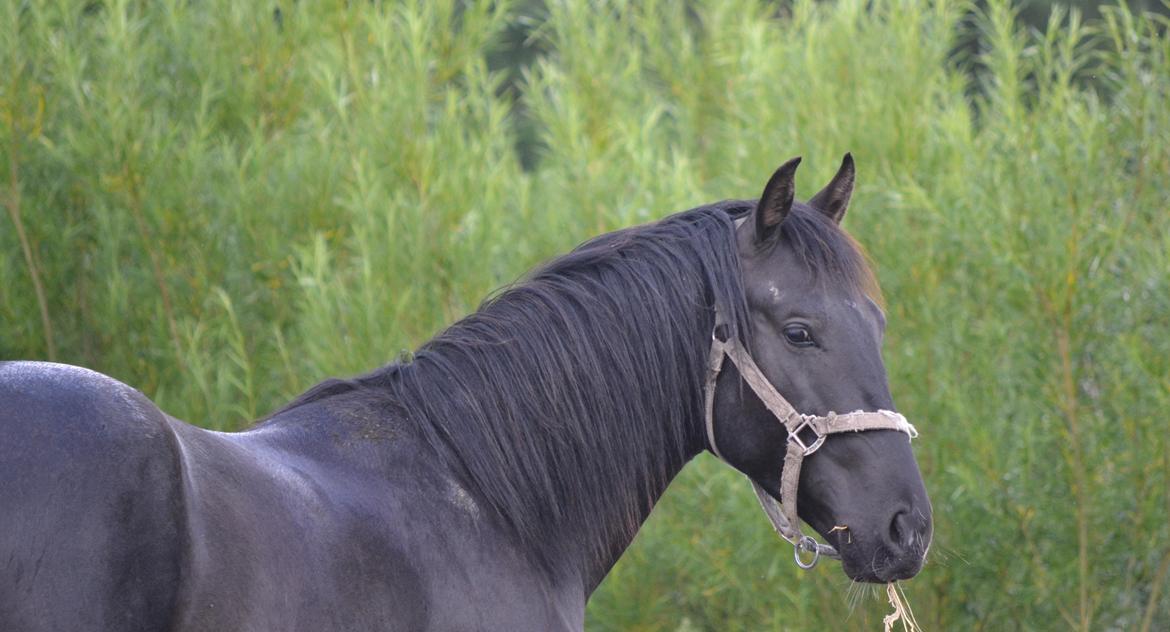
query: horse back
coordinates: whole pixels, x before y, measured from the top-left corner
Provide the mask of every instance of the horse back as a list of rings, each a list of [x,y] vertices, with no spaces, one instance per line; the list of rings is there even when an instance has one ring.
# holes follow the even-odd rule
[[[179,591],[185,529],[180,467],[174,438],[164,414],[138,391],[99,373],[66,365],[31,362],[0,362],[0,630],[163,630],[171,627]]]

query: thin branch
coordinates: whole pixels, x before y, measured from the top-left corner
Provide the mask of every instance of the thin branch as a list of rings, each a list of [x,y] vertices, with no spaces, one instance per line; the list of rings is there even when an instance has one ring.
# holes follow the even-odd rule
[[[1148,632],[1151,628],[1154,613],[1158,605],[1160,594],[1160,590],[1166,578],[1168,570],[1170,570],[1170,552],[1163,557],[1151,587],[1150,594],[1143,617],[1140,632]]]
[[[34,253],[24,228],[21,216],[21,192],[18,167],[19,153],[19,140],[15,113],[10,111],[9,122],[10,141],[9,148],[9,194],[5,200],[8,213],[15,227],[38,304],[48,359],[52,361],[56,361],[56,349],[53,331],[44,290]]]
[[[159,255],[152,246],[153,238],[148,224],[143,213],[141,196],[136,179],[138,175],[136,171],[132,170],[128,160],[123,166],[130,199],[130,210],[144,248],[148,255],[154,279],[159,291],[165,318],[167,323],[177,362],[183,362],[183,354],[181,341],[169,292]]]

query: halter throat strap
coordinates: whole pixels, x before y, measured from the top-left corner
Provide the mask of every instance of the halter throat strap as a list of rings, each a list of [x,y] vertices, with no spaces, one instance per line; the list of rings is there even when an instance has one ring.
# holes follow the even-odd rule
[[[719,334],[730,331],[717,308],[705,386],[705,424],[709,446],[714,454],[726,462],[717,445],[714,429],[714,401],[716,382],[725,358],[730,359],[746,383],[788,433],[786,452],[781,477],[781,501],[777,501],[752,479],[752,486],[763,510],[777,533],[795,546],[794,555],[797,565],[805,569],[814,567],[821,555],[839,560],[839,554],[831,545],[820,543],[802,532],[797,511],[798,484],[803,459],[818,450],[830,434],[885,429],[906,432],[911,439],[917,437],[917,430],[900,413],[886,410],[873,412],[857,411],[844,414],[829,413],[823,416],[801,414],[781,395],[764,375],[740,341],[733,336]],[[801,553],[811,553],[811,560],[806,562]]]

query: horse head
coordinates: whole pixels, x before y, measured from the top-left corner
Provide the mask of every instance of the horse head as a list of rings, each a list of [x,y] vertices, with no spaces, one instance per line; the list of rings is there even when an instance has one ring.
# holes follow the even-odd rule
[[[713,451],[756,483],[766,507],[773,499],[791,505],[793,498],[784,498],[785,455],[798,446],[808,456],[795,462],[798,478],[792,478],[798,515],[836,549],[847,575],[857,581],[886,582],[912,577],[921,569],[932,535],[931,506],[908,440],[914,429],[895,411],[880,350],[886,323],[874,277],[858,245],[839,226],[851,197],[855,172],[852,158],[847,154],[837,174],[824,189],[804,204],[794,200],[794,174],[800,158],[785,163],[772,176],[754,210],[737,220],[736,240],[747,307],[746,330],[739,342],[753,370],[767,380],[762,388],[753,387],[741,362],[714,373],[708,429]],[[792,433],[802,419],[826,426],[837,421],[836,413],[853,413],[855,421],[822,436],[817,431]],[[786,404],[792,418],[778,419],[777,407]],[[781,404],[767,406],[769,384]]]

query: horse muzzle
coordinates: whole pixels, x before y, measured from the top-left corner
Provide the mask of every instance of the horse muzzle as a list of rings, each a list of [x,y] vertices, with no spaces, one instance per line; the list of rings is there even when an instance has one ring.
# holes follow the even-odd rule
[[[932,540],[933,528],[929,502],[898,506],[877,519],[875,524],[868,528],[859,525],[855,527],[834,528],[831,537],[840,556],[844,572],[853,580],[878,583],[885,583],[912,578],[922,569]]]

